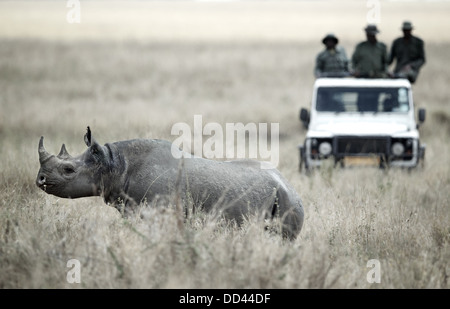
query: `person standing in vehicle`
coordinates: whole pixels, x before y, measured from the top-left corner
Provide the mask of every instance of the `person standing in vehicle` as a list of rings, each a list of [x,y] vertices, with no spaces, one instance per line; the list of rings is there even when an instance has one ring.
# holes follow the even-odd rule
[[[413,27],[411,22],[405,21],[402,25],[403,37],[398,38],[393,41],[389,57],[388,65],[392,64],[396,59],[396,64],[394,70],[394,77],[407,78],[413,84],[416,80],[419,72],[425,61],[424,43],[422,39],[412,35]]]
[[[384,78],[388,77],[387,65],[388,61],[387,48],[385,44],[377,40],[376,36],[379,32],[376,25],[368,25],[365,29],[367,40],[362,42],[357,45],[351,59],[353,74],[355,77],[368,78]]]
[[[317,55],[314,73],[317,78],[322,77],[342,77],[348,75],[348,59],[344,48],[337,45],[339,41],[337,37],[334,34],[330,33],[323,38],[322,42],[325,46],[325,50],[324,50]]]

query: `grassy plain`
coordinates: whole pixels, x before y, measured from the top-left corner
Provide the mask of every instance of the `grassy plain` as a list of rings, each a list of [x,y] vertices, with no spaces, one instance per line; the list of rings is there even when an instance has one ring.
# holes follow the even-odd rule
[[[436,26],[426,19],[449,11],[449,3],[382,2],[383,39],[388,43],[399,34],[403,6],[417,26],[417,33],[426,40],[427,62],[414,89],[417,107],[427,108],[427,119],[421,130],[421,139],[427,144],[426,165],[413,171],[394,170],[384,171],[368,168],[342,170],[326,167],[309,176],[298,173],[298,145],[303,142],[305,131],[298,120],[298,110],[309,105],[314,57],[321,49],[320,38],[334,26],[349,54],[362,34],[367,8],[358,6],[355,1],[285,2],[280,3],[168,4],[139,2],[125,10],[102,7],[102,2],[86,3],[84,10],[86,32],[69,28],[59,14],[67,10],[47,1],[44,8],[35,2],[2,2],[0,23],[18,26],[0,28],[0,288],[397,288],[450,288],[450,220],[450,107],[448,103],[450,74],[446,67],[450,38],[438,32]],[[192,126],[195,114],[202,115],[204,123],[280,123],[280,171],[295,187],[303,200],[306,214],[304,228],[296,241],[285,242],[275,235],[264,232],[259,224],[251,220],[240,229],[210,221],[203,214],[188,220],[183,230],[176,228],[174,211],[158,209],[147,210],[144,217],[123,219],[115,209],[104,204],[101,198],[66,200],[47,195],[33,184],[39,167],[37,148],[39,137],[44,134],[47,150],[55,154],[64,142],[72,155],[86,150],[82,137],[88,124],[100,143],[140,137],[175,140],[170,133],[173,123],[185,122]],[[66,279],[70,258],[81,261],[81,284],[69,284]],[[381,284],[367,282],[367,261],[378,259],[381,265]],[[95,4],[103,19],[90,18],[89,7]],[[355,13],[342,21],[335,14],[346,10]],[[142,25],[160,27],[158,31],[143,31]],[[302,33],[297,40],[293,27],[302,25]],[[155,24],[144,18],[147,13],[155,17]],[[248,15],[254,23],[244,23]],[[283,21],[271,28],[275,20]],[[49,15],[42,19],[38,12]]]

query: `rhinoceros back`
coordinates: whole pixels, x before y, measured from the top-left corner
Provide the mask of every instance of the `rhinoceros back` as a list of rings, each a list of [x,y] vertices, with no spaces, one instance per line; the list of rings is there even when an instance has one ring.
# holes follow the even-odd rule
[[[241,221],[243,216],[251,212],[264,210],[274,214],[275,212],[289,222],[290,228],[295,235],[301,228],[303,220],[303,213],[302,202],[293,188],[276,169],[261,169],[260,162],[251,160],[219,161],[206,159],[194,156],[182,151],[174,156],[171,142],[160,140],[131,140],[112,144],[111,151],[117,151],[122,158],[126,166],[122,180],[123,191],[137,203],[145,202],[151,203],[156,196],[171,196],[181,192],[183,200],[191,202],[207,211],[219,208],[225,217]]]

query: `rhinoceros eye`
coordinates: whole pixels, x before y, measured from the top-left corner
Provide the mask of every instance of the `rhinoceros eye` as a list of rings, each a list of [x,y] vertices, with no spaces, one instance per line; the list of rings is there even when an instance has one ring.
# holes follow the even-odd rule
[[[75,171],[72,167],[68,166],[66,166],[63,168],[64,172],[64,173],[69,174],[71,174],[75,172]]]

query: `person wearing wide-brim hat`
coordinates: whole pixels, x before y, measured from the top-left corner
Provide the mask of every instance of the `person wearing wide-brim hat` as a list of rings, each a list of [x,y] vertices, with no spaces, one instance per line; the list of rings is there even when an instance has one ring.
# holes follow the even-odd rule
[[[404,23],[403,21],[402,28],[400,28],[404,31],[408,31],[413,30],[413,27],[411,22],[409,21],[405,21]]]
[[[328,40],[330,40],[335,43],[333,44],[338,44],[339,40],[338,39],[333,33],[330,33],[328,34],[322,39],[322,43],[326,45]]]
[[[364,29],[366,33],[366,34],[371,35],[375,35],[379,33],[379,31],[376,25],[370,24],[368,25],[364,28]]]
[[[396,64],[394,68],[394,77],[407,78],[413,84],[416,80],[420,70],[426,61],[425,58],[424,43],[422,39],[412,35],[412,31],[414,28],[410,21],[404,21],[401,28],[403,32],[403,36],[394,40],[390,51],[388,65],[392,64],[396,59]]]
[[[376,35],[380,32],[376,25],[370,24],[364,28],[366,35],[366,40],[358,44],[357,45],[351,59],[352,68],[352,72],[355,77],[372,78],[384,78],[388,76],[387,71],[387,60],[388,62],[387,48],[385,44],[377,40]]]
[[[339,41],[337,37],[333,33],[329,33],[322,39],[322,43],[325,45],[325,49],[316,56],[316,61],[314,71],[315,77],[340,77],[348,75],[348,59],[344,48],[337,45]]]

